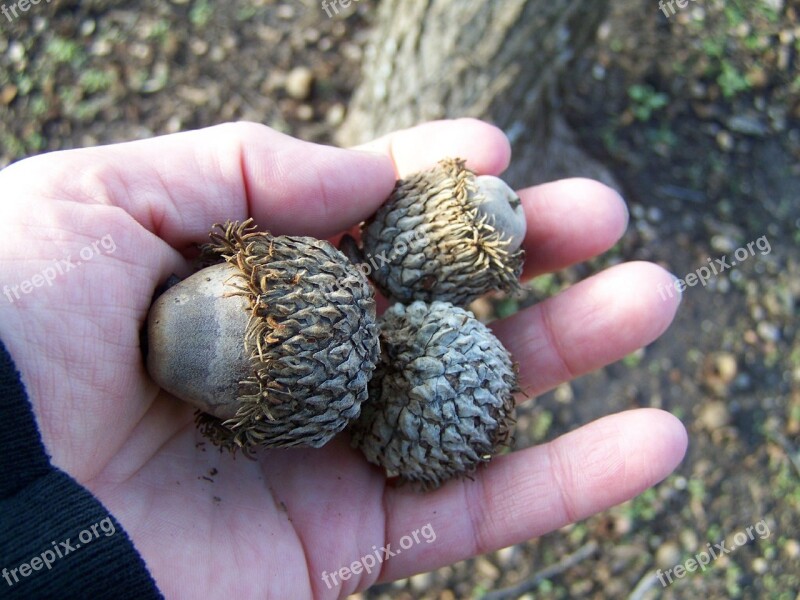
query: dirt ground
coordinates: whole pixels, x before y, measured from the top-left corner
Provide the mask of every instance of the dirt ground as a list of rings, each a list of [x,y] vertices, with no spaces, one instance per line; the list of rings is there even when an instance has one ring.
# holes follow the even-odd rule
[[[475,307],[486,316],[504,316],[614,263],[635,258],[658,262],[682,278],[725,257],[731,268],[687,289],[675,324],[659,341],[621,361],[536,399],[520,412],[515,443],[519,448],[546,441],[602,415],[641,405],[665,408],[682,419],[691,433],[688,456],[673,476],[632,501],[537,540],[364,592],[362,598],[752,598],[799,599],[800,591],[800,355],[796,318],[800,286],[800,3],[795,0],[693,0],[667,18],[653,1],[619,0],[600,31],[597,50],[576,62],[562,88],[566,115],[590,153],[610,168],[623,186],[632,214],[629,232],[613,250],[597,260],[530,282],[527,299],[494,298]],[[330,19],[317,1],[236,0],[221,6],[207,0],[54,2],[33,7],[11,23],[0,16],[0,166],[39,152],[147,137],[239,119],[259,121],[303,139],[329,143],[346,113],[349,95],[355,86],[376,3],[364,0]],[[654,576],[656,569],[667,569],[726,539],[730,548],[737,534],[761,524],[753,540],[664,588]]]

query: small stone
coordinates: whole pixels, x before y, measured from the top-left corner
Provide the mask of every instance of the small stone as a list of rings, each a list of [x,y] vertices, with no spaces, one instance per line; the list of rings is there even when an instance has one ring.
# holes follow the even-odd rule
[[[429,588],[433,582],[433,574],[429,572],[415,575],[409,578],[409,582],[411,589],[420,592],[425,590]]]
[[[209,50],[209,46],[208,42],[200,38],[194,38],[189,41],[189,46],[193,54],[197,56],[202,56],[206,54]]]
[[[750,85],[755,88],[764,88],[769,82],[769,76],[766,70],[761,65],[755,65],[746,73],[745,78]]]
[[[772,323],[766,321],[762,321],[757,326],[757,332],[760,337],[766,341],[777,342],[780,338],[780,329]]]
[[[486,323],[494,316],[494,311],[491,303],[488,298],[482,297],[475,300],[469,305],[469,309],[479,321]]]
[[[477,557],[475,565],[475,569],[480,576],[492,582],[496,581],[500,575],[499,569],[485,557]]]
[[[554,392],[554,397],[558,402],[562,403],[567,404],[573,401],[574,397],[574,393],[570,384],[568,383],[563,383],[556,388]]]
[[[334,103],[328,110],[325,117],[326,123],[332,126],[339,126],[343,122],[346,112],[345,106],[341,103]]]
[[[516,550],[516,546],[508,546],[497,551],[496,554],[498,561],[502,565],[508,565],[512,560],[515,554]]]
[[[727,131],[723,130],[716,135],[716,139],[717,143],[721,150],[725,152],[729,152],[733,150],[735,146],[735,142],[733,136]]]
[[[624,536],[628,534],[633,528],[633,523],[631,517],[625,513],[621,513],[613,516],[613,520],[614,528],[615,533],[620,536]]]
[[[653,223],[657,223],[662,220],[663,214],[660,208],[656,207],[649,207],[647,210],[647,218]]]
[[[715,357],[715,364],[717,372],[722,381],[727,384],[735,378],[737,373],[737,364],[735,355],[727,352],[720,352]]]
[[[786,541],[783,549],[784,553],[791,559],[795,559],[800,557],[800,541],[794,539],[790,539]]]
[[[754,572],[760,575],[764,574],[769,570],[769,566],[766,560],[762,557],[756,557],[752,562],[752,568]]]
[[[0,104],[8,105],[16,98],[18,91],[17,85],[11,84],[7,84],[0,91]]]
[[[698,545],[698,539],[697,534],[693,531],[688,529],[684,529],[680,534],[680,538],[681,544],[684,550],[688,552],[693,552],[697,549]]]
[[[24,58],[26,53],[23,45],[19,42],[15,41],[9,45],[8,53],[8,57],[12,63],[18,63]]]
[[[697,418],[697,422],[700,427],[709,431],[713,431],[721,428],[727,425],[730,421],[730,415],[725,402],[717,400],[708,402],[701,406]]]
[[[750,389],[752,384],[752,380],[751,376],[747,373],[741,373],[734,379],[734,386],[736,390],[744,391]]]
[[[95,40],[90,47],[90,53],[95,56],[101,57],[110,55],[114,49],[111,40],[104,38]]]
[[[209,54],[209,58],[214,62],[222,62],[226,58],[226,54],[225,49],[218,45],[214,45]]]
[[[96,28],[96,22],[92,19],[87,19],[81,23],[80,28],[80,32],[82,36],[87,37],[93,34]]]
[[[656,552],[655,559],[656,563],[660,568],[665,569],[670,568],[676,565],[681,561],[682,555],[680,548],[675,542],[667,541],[660,546]]]
[[[765,136],[769,131],[769,127],[764,123],[755,115],[733,115],[727,122],[727,126],[733,131],[747,135],[758,136]]]
[[[297,100],[306,100],[311,94],[314,77],[313,72],[307,67],[300,66],[293,69],[288,74],[285,84],[286,91],[289,96]]]
[[[711,239],[711,245],[714,250],[725,253],[732,253],[738,246],[735,240],[729,236],[720,234],[721,235],[714,235]]]
[[[314,112],[312,106],[308,104],[302,104],[297,107],[296,114],[297,118],[303,121],[309,121],[314,117]]]
[[[290,4],[282,4],[278,6],[276,13],[279,18],[285,20],[292,20],[295,16],[295,11],[294,7]]]

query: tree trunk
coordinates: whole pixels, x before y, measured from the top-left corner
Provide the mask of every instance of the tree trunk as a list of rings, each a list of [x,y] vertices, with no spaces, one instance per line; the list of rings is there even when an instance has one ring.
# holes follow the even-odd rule
[[[492,122],[505,131],[513,146],[512,166],[504,177],[516,187],[562,177],[579,175],[598,178],[614,185],[613,177],[598,163],[583,153],[575,144],[573,133],[559,113],[557,83],[568,64],[594,41],[597,28],[607,12],[608,0],[458,0],[381,0],[374,32],[365,54],[361,84],[355,92],[337,141],[344,145],[357,144],[396,129],[408,127],[427,120],[471,116]]]

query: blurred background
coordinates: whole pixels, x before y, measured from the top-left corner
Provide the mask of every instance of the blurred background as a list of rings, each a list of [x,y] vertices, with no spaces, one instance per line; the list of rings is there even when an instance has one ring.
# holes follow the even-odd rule
[[[5,0],[0,18],[0,167],[36,153],[148,137],[240,119],[256,121],[306,140],[340,144],[424,118],[476,115],[501,125],[515,144],[509,179],[517,185],[565,175],[593,175],[616,186],[629,201],[630,229],[616,248],[593,261],[527,282],[525,295],[482,298],[471,307],[484,321],[507,316],[617,262],[634,259],[656,261],[681,278],[724,260],[731,267],[687,288],[675,323],[659,341],[613,365],[557,388],[520,408],[515,447],[542,443],[600,416],[633,407],[658,406],[681,418],[691,434],[687,458],[671,477],[630,502],[536,540],[363,592],[361,598],[769,598],[797,600],[800,588],[800,350],[795,319],[800,289],[800,2],[794,0],[702,0],[585,2],[520,0],[448,2],[437,0],[339,0],[335,10],[316,0],[237,0],[223,4],[207,0],[44,2],[21,9],[19,1]],[[753,540],[664,588],[655,575],[722,541],[734,546],[736,534],[763,522]],[[378,92],[411,81],[416,99]],[[382,42],[418,33],[421,41],[416,49]],[[427,75],[415,71],[414,51],[429,56]],[[476,48],[488,51],[466,53],[470,32],[478,32]],[[393,75],[383,88],[374,84],[386,71]],[[454,78],[453,65],[467,64]],[[435,39],[454,41],[437,47]]]

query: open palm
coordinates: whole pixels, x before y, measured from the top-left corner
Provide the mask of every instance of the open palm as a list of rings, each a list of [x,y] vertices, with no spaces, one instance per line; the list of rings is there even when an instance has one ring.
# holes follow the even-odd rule
[[[220,453],[204,441],[193,425],[193,410],[157,388],[145,372],[138,338],[155,288],[173,273],[188,273],[187,250],[205,239],[212,223],[251,217],[271,232],[332,237],[369,216],[388,195],[397,176],[428,167],[444,156],[461,156],[477,172],[499,174],[509,162],[509,147],[501,131],[473,120],[435,122],[388,136],[354,151],[303,143],[256,124],[234,124],[120,145],[55,153],[23,161],[1,172],[0,279],[5,298],[0,301],[0,333],[24,380],[51,460],[95,494],[126,529],[166,597],[323,598],[343,596],[381,580],[396,579],[540,535],[629,498],[665,477],[683,456],[687,439],[682,425],[670,414],[648,408],[609,416],[542,446],[499,457],[469,480],[455,481],[430,494],[388,486],[380,471],[349,446],[346,434],[320,449],[259,450],[255,461]],[[669,274],[651,263],[627,263],[610,269],[493,326],[520,366],[522,386],[531,396],[617,359],[658,337],[672,319],[679,299],[661,300],[656,289],[671,282]],[[567,180],[520,191],[528,220],[526,277],[558,269],[609,249],[622,234],[628,221],[624,205],[615,192],[588,180]],[[366,570],[368,554],[384,561]]]

